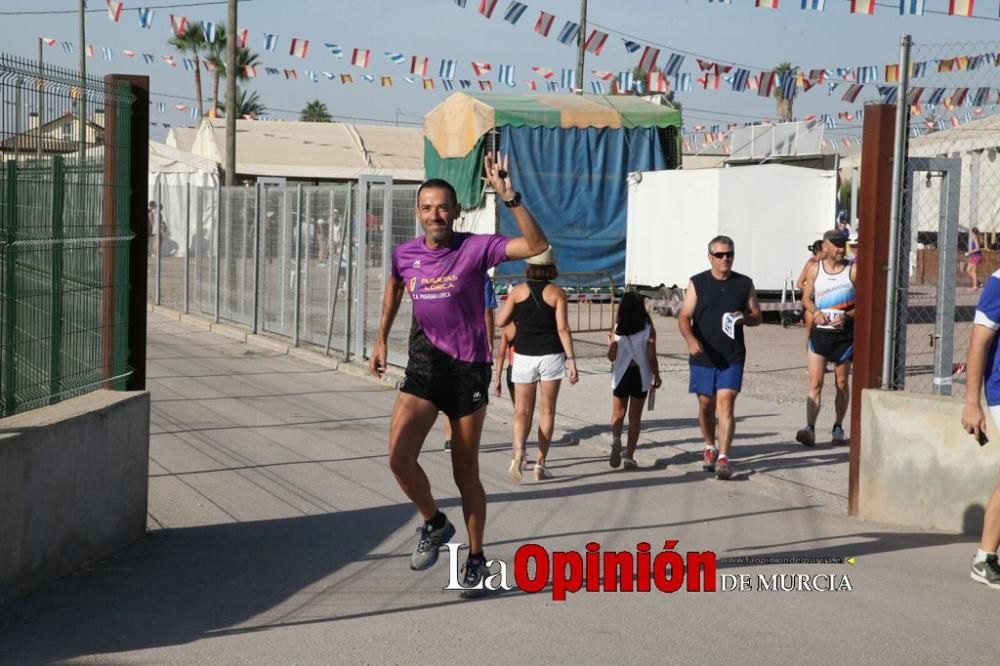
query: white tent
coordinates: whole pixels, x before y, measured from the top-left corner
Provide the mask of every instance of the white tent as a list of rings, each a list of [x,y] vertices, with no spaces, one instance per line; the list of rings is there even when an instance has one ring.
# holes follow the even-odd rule
[[[241,120],[237,121],[236,173],[240,175],[308,180],[354,180],[363,175],[390,175],[397,181],[419,182],[424,179],[423,155],[424,147],[422,129],[340,123]],[[201,124],[191,149],[193,153],[208,159],[219,165],[224,164],[225,146],[225,120],[205,119]]]
[[[153,229],[154,234],[164,230],[159,242],[164,256],[185,256],[189,242],[196,238],[212,239],[218,207],[219,174],[217,165],[212,161],[154,141],[149,141],[149,153],[148,200],[160,206],[158,229]]]

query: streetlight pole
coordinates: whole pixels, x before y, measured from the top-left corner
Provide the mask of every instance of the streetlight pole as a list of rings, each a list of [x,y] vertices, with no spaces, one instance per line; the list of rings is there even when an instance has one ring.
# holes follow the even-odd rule
[[[587,23],[587,0],[581,0],[580,19],[580,29],[578,35],[578,52],[576,74],[576,87],[575,94],[579,95],[583,95],[585,63],[585,50]]]
[[[238,34],[237,21],[237,0],[228,0],[226,59],[226,144],[225,183],[227,187],[235,185],[236,155],[236,137],[237,103],[236,82],[237,78],[236,65],[236,54]]]

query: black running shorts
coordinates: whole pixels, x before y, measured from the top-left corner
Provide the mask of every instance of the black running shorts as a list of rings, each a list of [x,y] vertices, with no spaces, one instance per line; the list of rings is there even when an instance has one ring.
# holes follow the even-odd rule
[[[618,384],[613,390],[613,395],[618,398],[633,397],[631,398],[644,399],[647,395],[647,391],[642,391],[642,381],[640,372],[638,366],[634,365],[630,365]]]
[[[824,357],[827,361],[837,364],[848,362],[853,358],[853,330],[830,330],[814,328],[810,333],[808,345],[809,351]]]
[[[433,347],[414,321],[411,328],[408,365],[399,390],[431,402],[451,419],[458,419],[473,413],[488,404],[488,398],[492,377],[492,366],[488,363],[473,363],[457,360]]]

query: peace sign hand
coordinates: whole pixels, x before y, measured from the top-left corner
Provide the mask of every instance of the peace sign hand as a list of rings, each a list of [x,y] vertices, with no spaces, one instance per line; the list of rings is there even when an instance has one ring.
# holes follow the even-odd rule
[[[484,161],[484,169],[487,179],[497,194],[501,201],[508,201],[513,198],[515,192],[508,172],[509,160],[509,155],[504,155],[501,164],[499,152],[495,156],[490,152],[486,154]]]

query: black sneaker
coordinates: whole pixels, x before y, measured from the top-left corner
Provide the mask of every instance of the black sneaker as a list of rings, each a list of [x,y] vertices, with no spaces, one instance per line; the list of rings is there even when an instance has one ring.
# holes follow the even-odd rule
[[[417,546],[411,556],[410,568],[414,570],[424,570],[434,565],[438,559],[440,547],[449,541],[455,535],[455,527],[447,520],[445,526],[436,530],[426,523],[417,529],[419,535]]]
[[[486,566],[485,560],[477,560],[467,559],[462,569],[463,573],[461,584],[464,589],[460,596],[464,599],[474,599],[479,598],[491,592],[485,585],[485,579],[493,573]]]
[[[998,563],[998,556],[995,554],[989,554],[984,562],[974,562],[971,569],[971,578],[976,581],[983,583],[992,588],[996,589],[1000,589],[1000,563]]]

